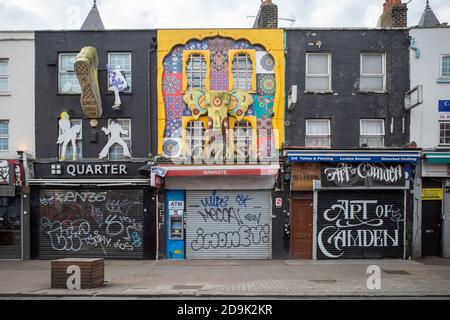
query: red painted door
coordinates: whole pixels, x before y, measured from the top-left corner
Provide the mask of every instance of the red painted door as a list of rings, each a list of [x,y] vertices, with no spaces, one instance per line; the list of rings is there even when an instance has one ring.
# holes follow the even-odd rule
[[[297,259],[312,259],[313,229],[313,200],[309,199],[303,200],[292,200],[291,209],[291,257]]]

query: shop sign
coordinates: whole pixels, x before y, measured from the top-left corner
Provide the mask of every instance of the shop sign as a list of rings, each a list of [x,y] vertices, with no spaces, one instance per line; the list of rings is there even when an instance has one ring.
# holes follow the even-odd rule
[[[281,208],[282,206],[282,198],[276,198],[276,208]]]
[[[184,201],[180,201],[178,200],[176,201],[168,201],[168,204],[169,210],[184,210]]]
[[[294,164],[292,169],[291,190],[294,191],[313,191],[313,180],[321,180],[321,169],[320,164],[316,163],[304,163],[300,164]]]
[[[422,200],[426,201],[439,200],[443,200],[443,190],[440,188],[429,188],[425,189],[422,189]]]
[[[439,120],[450,120],[450,100],[440,100],[439,103]]]
[[[409,174],[405,170],[404,166],[397,164],[395,165],[371,163],[362,163],[358,164],[348,163],[342,163],[335,165],[323,165],[321,173],[321,183],[322,187],[401,187],[405,186],[405,181],[409,178]]]

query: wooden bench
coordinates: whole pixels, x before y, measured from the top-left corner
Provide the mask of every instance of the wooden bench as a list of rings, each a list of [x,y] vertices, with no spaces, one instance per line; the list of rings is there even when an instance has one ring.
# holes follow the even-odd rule
[[[81,289],[92,289],[104,285],[104,259],[92,259],[70,258],[51,261],[51,288],[56,289],[68,289],[67,281],[69,277],[73,276],[73,272],[67,273],[69,266],[76,266],[80,268],[81,274]]]

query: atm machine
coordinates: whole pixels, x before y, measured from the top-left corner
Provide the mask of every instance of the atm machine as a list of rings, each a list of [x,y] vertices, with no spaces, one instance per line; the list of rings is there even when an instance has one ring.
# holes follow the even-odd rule
[[[167,259],[185,259],[185,245],[184,224],[185,208],[184,191],[180,190],[168,190],[166,200],[166,227],[167,225],[166,234],[166,255]]]

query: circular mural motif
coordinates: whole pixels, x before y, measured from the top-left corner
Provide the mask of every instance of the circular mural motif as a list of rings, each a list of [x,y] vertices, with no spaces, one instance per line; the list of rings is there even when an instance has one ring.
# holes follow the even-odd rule
[[[163,83],[163,90],[165,94],[175,94],[180,90],[181,86],[181,82],[177,77],[170,75],[168,75],[164,78]]]
[[[268,95],[273,94],[275,90],[275,80],[273,76],[271,75],[264,75],[266,76],[262,76],[259,82],[259,89],[261,93]]]
[[[264,70],[269,71],[273,71],[275,63],[274,59],[273,58],[270,54],[265,54],[261,59],[261,65]]]
[[[180,149],[179,143],[176,141],[171,139],[166,141],[165,141],[163,145],[163,149],[164,153],[170,157],[176,156],[179,153]]]

